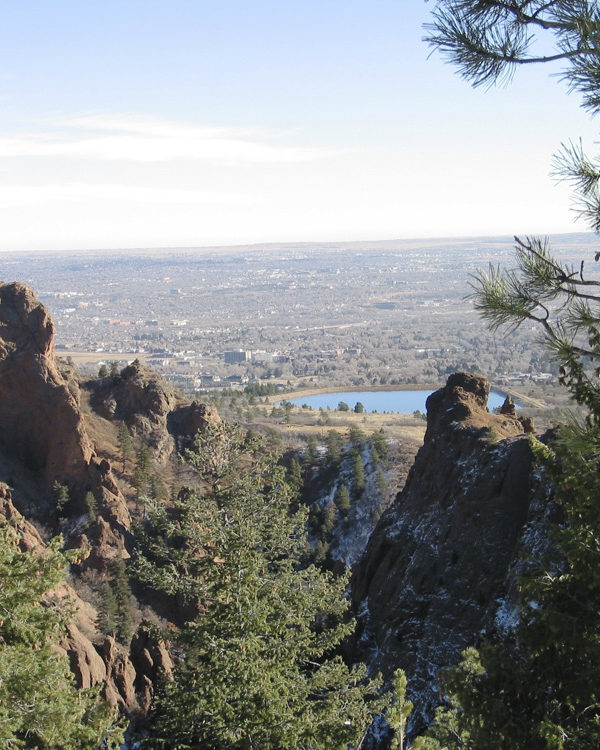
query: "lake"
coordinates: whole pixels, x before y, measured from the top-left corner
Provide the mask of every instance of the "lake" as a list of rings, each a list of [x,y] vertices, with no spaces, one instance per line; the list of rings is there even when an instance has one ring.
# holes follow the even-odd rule
[[[427,398],[433,391],[429,390],[390,390],[388,391],[350,391],[322,393],[304,397],[287,399],[294,405],[301,406],[305,404],[314,409],[328,409],[335,410],[340,402],[346,402],[352,411],[358,401],[362,403],[366,412],[379,412],[406,413],[411,414],[417,410],[422,412],[426,411],[425,403]],[[506,395],[492,390],[488,402],[488,407],[490,411],[503,404]]]

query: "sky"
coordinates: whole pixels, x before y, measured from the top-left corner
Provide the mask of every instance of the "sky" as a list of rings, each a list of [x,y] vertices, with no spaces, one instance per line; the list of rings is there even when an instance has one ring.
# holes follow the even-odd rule
[[[568,187],[551,179],[552,157],[563,142],[580,139],[593,154],[598,126],[555,74],[543,67],[520,70],[510,86],[474,90],[421,41],[433,5],[422,0],[285,0],[118,0],[23,0],[4,4],[0,38],[0,251],[185,247],[276,242],[368,240],[585,231],[572,212]]]

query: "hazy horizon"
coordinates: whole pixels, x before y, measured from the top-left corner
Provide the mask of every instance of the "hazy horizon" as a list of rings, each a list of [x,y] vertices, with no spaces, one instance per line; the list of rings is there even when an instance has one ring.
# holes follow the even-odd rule
[[[98,247],[26,249],[14,250],[8,249],[0,250],[0,257],[12,255],[30,254],[55,255],[68,255],[102,253],[123,253],[134,254],[212,252],[216,253],[234,251],[252,252],[285,250],[293,248],[311,250],[322,248],[333,249],[383,249],[394,250],[396,245],[399,249],[410,249],[429,248],[441,245],[471,243],[488,243],[505,245],[514,243],[514,234],[493,234],[491,235],[435,236],[377,239],[305,241],[282,241],[212,245],[193,245],[185,246],[173,245],[138,247]],[[597,244],[600,240],[594,232],[572,231],[538,235],[548,237],[550,243],[570,240],[574,243]]]

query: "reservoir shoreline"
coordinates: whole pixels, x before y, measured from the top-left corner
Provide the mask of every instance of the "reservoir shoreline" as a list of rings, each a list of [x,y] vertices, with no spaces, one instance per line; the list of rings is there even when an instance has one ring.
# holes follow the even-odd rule
[[[285,393],[276,394],[268,397],[268,403],[274,403],[292,400],[296,400],[312,396],[340,393],[383,392],[418,391],[434,391],[442,388],[444,384],[421,383],[419,384],[411,384],[345,387],[343,386],[299,389]],[[522,407],[528,406],[543,407],[543,403],[513,389],[502,387],[492,386],[491,391],[504,396],[509,396]]]

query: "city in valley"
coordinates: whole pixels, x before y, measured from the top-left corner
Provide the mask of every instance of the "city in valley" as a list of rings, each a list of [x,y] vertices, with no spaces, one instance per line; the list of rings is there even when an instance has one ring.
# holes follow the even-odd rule
[[[185,391],[239,387],[253,381],[284,383],[288,388],[370,387],[411,384],[442,384],[449,373],[459,370],[482,372],[495,384],[540,398],[550,406],[558,369],[537,341],[540,332],[529,326],[495,336],[489,332],[468,297],[474,272],[492,265],[512,266],[514,242],[509,238],[476,238],[472,239],[272,245],[219,248],[151,249],[126,252],[92,251],[73,253],[16,253],[3,255],[0,266],[2,280],[27,282],[50,311],[56,326],[57,353],[91,374],[115,362],[121,367],[136,357]],[[575,263],[582,257],[590,257],[587,273],[593,272],[596,243],[592,234],[554,236],[549,243],[557,258]]]

